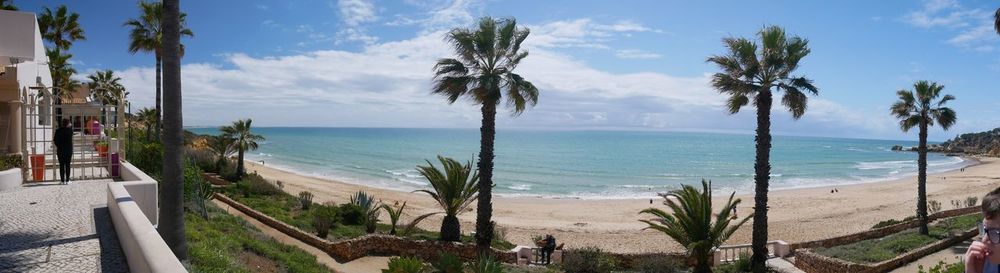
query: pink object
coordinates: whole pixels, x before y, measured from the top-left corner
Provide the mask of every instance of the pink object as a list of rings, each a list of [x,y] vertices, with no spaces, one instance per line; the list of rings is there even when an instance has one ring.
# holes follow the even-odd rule
[[[93,120],[90,125],[90,134],[93,135],[100,135],[101,129],[101,125],[98,121],[94,120]]]
[[[110,168],[112,177],[118,177],[120,176],[119,169],[120,164],[119,161],[119,154],[117,153],[112,153],[110,156]]]

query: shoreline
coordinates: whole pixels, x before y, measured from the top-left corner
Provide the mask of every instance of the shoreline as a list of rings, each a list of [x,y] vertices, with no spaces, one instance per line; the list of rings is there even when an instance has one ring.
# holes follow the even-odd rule
[[[279,171],[293,175],[328,181],[335,183],[342,183],[383,190],[406,192],[422,188],[416,187],[409,189],[397,189],[382,183],[372,185],[352,180],[361,180],[356,178],[343,178],[306,173],[289,166],[280,164],[261,164],[262,160],[247,158],[246,163]],[[605,198],[599,197],[601,193],[594,193],[594,196],[574,196],[556,195],[499,193],[493,192],[494,198],[500,197],[518,199],[522,198],[527,199],[581,200],[641,200],[660,197],[656,195],[646,196],[609,196]],[[863,180],[849,181],[844,183],[832,184],[807,185],[786,187],[771,187],[768,192],[789,191],[818,188],[832,188],[888,182],[904,179],[914,179],[918,174],[914,174],[889,176],[878,178]],[[982,164],[980,156],[960,155],[951,157],[957,158],[962,161],[957,163],[954,168],[928,172],[928,176],[936,174],[946,173]],[[753,190],[744,192],[736,191],[736,196],[753,196]],[[723,194],[727,195],[733,191],[712,190],[714,195]]]
[[[494,221],[508,231],[507,240],[520,245],[530,245],[532,235],[552,234],[569,248],[596,246],[609,251],[625,253],[678,251],[683,249],[661,233],[642,229],[646,226],[637,220],[645,218],[637,212],[650,207],[666,208],[656,198],[652,205],[647,199],[596,199],[521,197],[494,196]],[[914,213],[916,199],[915,176],[873,183],[774,190],[769,192],[769,239],[795,242],[828,238],[866,230],[879,221],[903,218]],[[424,194],[352,184],[326,178],[307,176],[246,161],[248,172],[255,172],[272,181],[281,180],[285,185],[284,190],[294,195],[301,191],[312,191],[316,202],[332,201],[338,203],[348,202],[349,196],[361,189],[375,195],[386,203],[407,202],[407,210],[401,220],[405,222],[420,214],[438,211],[437,204]],[[950,209],[949,201],[971,196],[980,197],[986,192],[1000,185],[1000,168],[990,168],[999,162],[997,158],[962,157],[973,162],[959,169],[928,175],[928,199],[940,201],[945,209]],[[474,230],[475,212],[474,206],[459,216],[464,234]],[[749,243],[751,228],[749,222],[739,229],[726,244]],[[737,208],[741,217],[752,211],[753,194],[736,194],[742,201]],[[441,217],[435,216],[420,224],[421,229],[438,230]],[[723,203],[728,196],[715,195],[716,203]]]

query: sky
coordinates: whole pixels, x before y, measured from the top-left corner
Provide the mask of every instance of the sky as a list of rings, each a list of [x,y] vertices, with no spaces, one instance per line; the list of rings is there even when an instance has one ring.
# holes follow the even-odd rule
[[[481,118],[479,108],[466,100],[450,104],[441,96],[429,94],[435,60],[455,56],[443,38],[449,29],[470,27],[481,16],[512,18],[531,32],[523,47],[531,53],[516,71],[540,89],[538,105],[515,117],[507,109],[498,111],[498,129],[595,130],[653,130],[752,133],[756,124],[752,107],[732,116],[723,109],[725,98],[709,86],[710,75],[720,70],[705,61],[708,56],[725,54],[722,37],[752,37],[764,26],[779,25],[789,33],[808,39],[811,51],[794,74],[811,78],[820,90],[818,96],[810,96],[807,113],[798,121],[780,106],[772,110],[773,134],[884,139],[914,139],[917,132],[902,132],[888,110],[900,89],[910,89],[916,80],[931,80],[946,86],[944,92],[958,97],[948,105],[958,112],[958,121],[948,132],[936,127],[929,132],[932,140],[946,140],[958,134],[1000,128],[1000,38],[992,27],[992,14],[1000,5],[987,0],[869,1],[705,1],[439,0],[338,0],[334,1],[190,0],[180,2],[194,37],[182,39],[186,49],[182,67],[184,126],[215,126],[250,117],[259,126],[478,128]],[[124,80],[133,109],[152,106],[155,97],[154,56],[146,53],[128,54],[128,29],[122,23],[138,14],[137,2],[120,0],[95,1],[15,0],[23,11],[36,11],[65,4],[79,15],[87,40],[76,42],[70,50],[79,79],[98,70],[111,69]]]

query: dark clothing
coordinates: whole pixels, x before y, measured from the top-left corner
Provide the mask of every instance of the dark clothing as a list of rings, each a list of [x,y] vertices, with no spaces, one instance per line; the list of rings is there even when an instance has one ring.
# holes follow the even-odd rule
[[[61,127],[55,131],[53,142],[56,147],[60,174],[60,181],[64,183],[68,182],[71,175],[71,162],[73,151],[73,132],[71,128],[65,127]]]
[[[545,243],[541,250],[542,258],[542,263],[547,264],[551,264],[551,255],[554,251],[556,247],[556,242],[554,237],[550,235],[545,237],[544,242]]]

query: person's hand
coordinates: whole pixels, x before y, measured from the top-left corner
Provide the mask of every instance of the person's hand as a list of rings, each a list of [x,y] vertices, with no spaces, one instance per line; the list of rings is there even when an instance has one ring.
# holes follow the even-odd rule
[[[979,273],[983,272],[985,262],[990,253],[990,248],[988,244],[988,240],[985,236],[979,241],[975,241],[970,245],[964,258],[965,262],[966,273]]]

